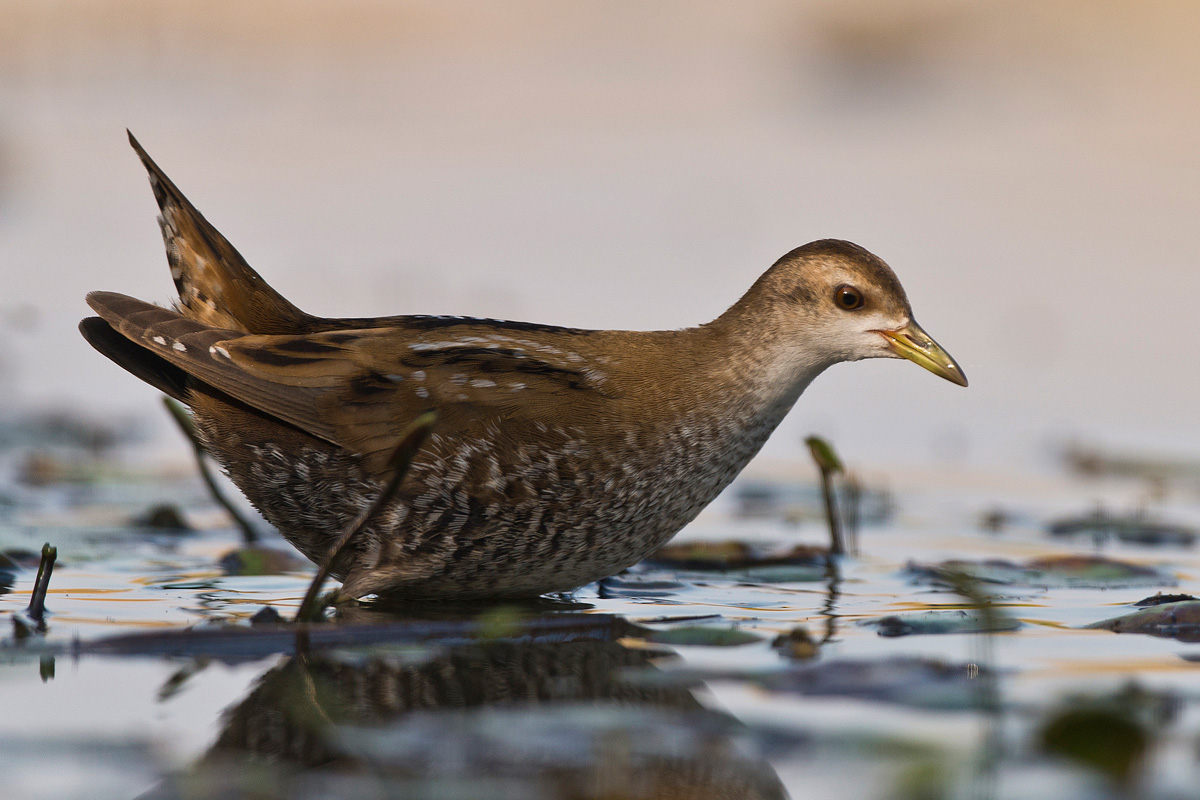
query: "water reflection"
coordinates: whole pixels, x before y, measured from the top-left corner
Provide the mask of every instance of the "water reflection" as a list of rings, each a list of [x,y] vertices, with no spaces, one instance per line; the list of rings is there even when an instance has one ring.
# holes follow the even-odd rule
[[[623,645],[622,625],[586,626],[574,635],[562,627],[544,637],[512,621],[512,635],[447,646],[438,642],[315,650],[288,656],[260,678],[247,697],[224,714],[221,731],[208,753],[188,773],[169,778],[146,798],[287,797],[462,796],[540,798],[780,798],[787,796],[771,767],[753,752],[746,730],[733,717],[704,708],[686,687],[622,679],[630,671],[649,670],[670,652]],[[571,614],[583,624],[595,615]]]

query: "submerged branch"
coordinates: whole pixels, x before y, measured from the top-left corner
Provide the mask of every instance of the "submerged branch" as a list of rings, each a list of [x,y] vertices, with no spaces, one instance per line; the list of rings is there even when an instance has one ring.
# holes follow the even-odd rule
[[[42,548],[38,571],[27,612],[30,618],[44,628],[45,602],[53,570],[57,556],[57,548],[45,543]]]
[[[47,629],[45,618],[45,601],[57,556],[57,548],[45,543],[42,549],[38,570],[31,596],[30,602],[23,615],[14,613],[12,617],[15,636],[19,639],[34,634],[44,633]]]

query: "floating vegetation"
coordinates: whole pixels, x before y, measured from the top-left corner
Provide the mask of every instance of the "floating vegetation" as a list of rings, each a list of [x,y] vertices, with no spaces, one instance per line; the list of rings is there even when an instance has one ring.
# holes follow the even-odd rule
[[[1197,598],[1187,594],[1165,594],[1160,592],[1150,597],[1144,598],[1131,604],[1137,607],[1148,607],[1166,603],[1170,603],[1188,600],[1196,600]]]
[[[797,626],[788,632],[777,636],[772,642],[772,648],[787,658],[798,661],[806,661],[817,657],[820,652],[820,643],[816,641],[804,626]]]
[[[880,636],[892,637],[916,635],[970,633],[992,633],[1018,630],[1022,624],[1019,620],[997,614],[985,615],[960,609],[947,609],[900,615],[891,615],[861,623],[876,628]]]
[[[272,575],[294,572],[307,571],[312,564],[293,552],[274,547],[256,546],[248,546],[229,551],[219,559],[218,564],[225,573],[231,575],[249,576]]]
[[[1083,765],[1105,776],[1119,786],[1125,787],[1133,783],[1134,777],[1141,767],[1150,743],[1150,732],[1129,716],[1114,709],[1096,707],[1090,708],[1065,708],[1049,718],[1040,732],[1039,744],[1043,754],[1065,758]]]
[[[910,561],[905,570],[911,578],[920,582],[949,586],[946,576],[947,571],[961,572],[980,582],[1004,585],[1049,588],[1122,588],[1176,585],[1176,578],[1166,570],[1094,555],[1064,555],[1038,558],[1020,564],[1006,560],[994,559],[979,562],[952,560],[929,566]]]
[[[160,532],[168,532],[187,533],[193,530],[192,526],[185,520],[182,510],[175,504],[165,503],[153,506],[130,522],[134,526],[151,529]]]
[[[1200,600],[1188,599],[1154,604],[1129,614],[1090,624],[1086,628],[1108,630],[1118,633],[1138,633],[1190,642],[1200,641]]]
[[[750,581],[769,582],[803,582],[824,580],[828,575],[829,552],[824,548],[808,545],[796,545],[782,549],[775,545],[761,545],[740,541],[722,541],[718,542],[699,542],[665,546],[642,562],[649,567],[686,572],[717,573]]]
[[[1153,519],[1144,513],[1136,513],[1128,515],[1112,515],[1099,508],[1090,514],[1060,519],[1049,524],[1048,531],[1054,537],[1087,537],[1100,544],[1113,539],[1129,544],[1152,546],[1168,546],[1191,547],[1200,535],[1194,528]]]
[[[694,645],[716,647],[727,647],[738,646],[762,641],[762,637],[748,631],[722,626],[685,626],[659,630],[651,630],[642,637],[649,642],[671,645]]]
[[[1172,694],[1146,690],[1134,684],[1129,684],[1112,694],[1071,696],[1048,713],[1037,734],[1037,744],[1044,755],[1069,760],[1103,776],[1123,798],[1146,796],[1139,788],[1145,781],[1146,759],[1163,729],[1178,718],[1180,700]]]

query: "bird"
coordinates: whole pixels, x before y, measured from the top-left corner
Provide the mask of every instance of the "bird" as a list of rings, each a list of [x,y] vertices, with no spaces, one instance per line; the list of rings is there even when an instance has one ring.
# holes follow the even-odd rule
[[[394,493],[330,566],[343,595],[448,599],[517,598],[569,591],[619,572],[661,547],[719,494],[757,453],[812,380],[835,363],[880,357],[905,358],[958,385],[968,385],[961,367],[916,323],[904,289],[887,263],[857,244],[835,239],[814,240],[783,255],[717,319],[687,329],[644,331],[596,330],[457,316],[413,315],[370,318],[323,318],[304,312],[273,289],[195,208],[130,133],[128,139],[148,172],[178,300],[171,309],[106,290],[86,295],[95,315],[81,320],[80,332],[94,348],[133,375],[190,408],[200,442],[260,513],[309,559],[322,564],[341,531],[374,503],[389,478],[389,457],[404,426],[423,413],[436,412],[437,422]]]

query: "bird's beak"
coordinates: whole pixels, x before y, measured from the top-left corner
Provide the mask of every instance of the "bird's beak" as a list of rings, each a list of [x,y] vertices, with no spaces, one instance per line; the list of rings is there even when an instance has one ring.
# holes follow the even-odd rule
[[[885,330],[875,331],[887,340],[889,348],[900,357],[910,360],[935,374],[961,386],[967,386],[968,382],[961,369],[949,354],[930,337],[914,320],[907,325],[896,330]]]

